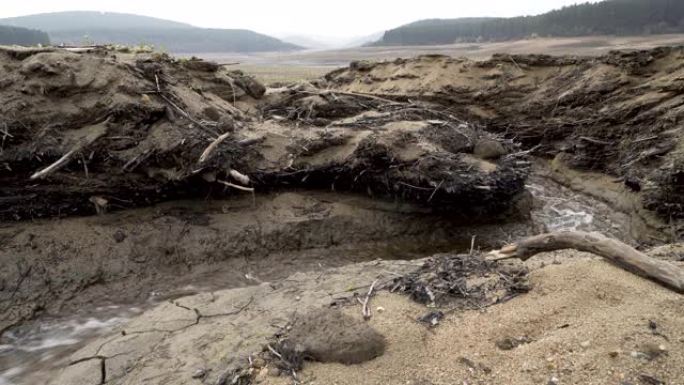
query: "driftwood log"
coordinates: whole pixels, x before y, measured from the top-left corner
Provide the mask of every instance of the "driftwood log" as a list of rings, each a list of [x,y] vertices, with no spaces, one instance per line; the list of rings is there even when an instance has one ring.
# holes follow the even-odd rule
[[[678,266],[668,262],[652,258],[624,243],[595,232],[568,231],[543,234],[527,238],[489,254],[489,259],[496,260],[515,258],[526,260],[539,253],[565,249],[573,249],[598,255],[631,272],[650,279],[679,293],[684,293],[684,270]]]

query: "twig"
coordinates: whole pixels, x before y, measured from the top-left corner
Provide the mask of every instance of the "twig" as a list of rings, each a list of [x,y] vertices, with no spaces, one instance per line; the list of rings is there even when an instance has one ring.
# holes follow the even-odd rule
[[[239,190],[253,193],[255,192],[254,188],[251,188],[238,185],[226,181],[218,180],[217,181],[217,182],[229,187],[234,188]]]
[[[202,124],[202,123],[193,118],[185,111],[178,106],[166,96],[162,93],[156,93],[174,108],[186,118],[198,126],[203,129],[208,133],[214,136],[219,136],[218,133]]]
[[[85,175],[86,179],[89,179],[89,172],[85,157],[81,151],[80,155],[82,164],[83,164],[84,170]]]
[[[475,244],[476,236],[476,235],[473,235],[471,239],[471,244],[470,251],[469,255],[473,257]]]
[[[265,345],[267,346],[268,350],[272,353],[277,357],[281,359],[283,359],[282,355],[275,350],[270,344]]]
[[[592,143],[602,145],[611,145],[614,143],[597,139],[589,137],[583,136],[581,136],[577,139],[582,140]]]
[[[243,174],[236,170],[232,169],[229,171],[229,175],[234,179],[239,182],[243,185],[249,185],[251,181],[249,177],[249,176]]]
[[[221,143],[226,139],[231,136],[232,133],[228,132],[221,135],[210,144],[203,152],[200,157],[197,164],[201,164],[205,162],[211,155],[219,145]]]
[[[514,59],[512,55],[509,55],[509,58],[512,62],[518,69],[519,70],[522,72],[525,72],[522,69]]]
[[[55,162],[42,170],[35,173],[30,177],[31,180],[40,179],[45,177],[53,172],[58,170],[67,164],[70,160],[70,159],[77,150],[78,149],[72,149]]]
[[[186,118],[195,124],[209,133],[214,136],[219,136],[218,133],[210,129],[199,121],[193,118],[185,111],[168,98],[163,92],[160,85],[159,78],[157,74],[155,76],[156,92],[152,92],[158,95],[170,105],[174,108]]]
[[[364,320],[370,320],[372,316],[371,310],[370,310],[369,306],[369,302],[374,290],[375,285],[377,284],[378,280],[376,279],[371,285],[367,294],[363,302],[362,311],[363,316]]]
[[[444,180],[442,180],[439,184],[434,190],[430,196],[427,202],[430,203],[433,198],[438,190],[440,189],[444,182]]]
[[[659,137],[658,135],[654,135],[648,137],[637,139],[632,142],[633,144],[642,142],[647,141],[658,139]]]

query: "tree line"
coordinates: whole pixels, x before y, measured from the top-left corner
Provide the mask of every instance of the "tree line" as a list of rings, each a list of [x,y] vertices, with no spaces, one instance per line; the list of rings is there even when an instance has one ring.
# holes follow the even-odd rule
[[[424,20],[406,25],[386,32],[381,40],[372,45],[413,45],[450,44],[459,42],[500,41],[526,38],[538,36],[545,37],[561,37],[603,35],[633,35],[675,33],[684,32],[684,0],[607,0],[599,3],[584,3],[566,7],[536,16],[524,16],[509,18],[472,18]]]
[[[0,45],[22,45],[29,46],[41,44],[48,45],[50,41],[48,34],[42,31],[17,27],[5,26],[0,25]]]

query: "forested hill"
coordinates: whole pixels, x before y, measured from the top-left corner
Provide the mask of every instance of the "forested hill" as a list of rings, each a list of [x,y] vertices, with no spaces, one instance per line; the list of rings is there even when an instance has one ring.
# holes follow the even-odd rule
[[[0,45],[24,45],[28,46],[41,44],[46,45],[51,42],[47,33],[40,31],[31,29],[0,25]]]
[[[634,35],[684,32],[684,0],[608,0],[597,3],[586,3],[566,7],[536,16],[525,16],[510,18],[472,18],[424,20],[399,27],[385,32],[383,38],[372,44],[377,46],[394,45],[416,45],[451,44],[456,42],[497,41],[518,39],[536,36],[564,37],[598,35]]]
[[[20,27],[41,29],[48,33],[53,44],[81,45],[86,44],[101,44],[150,45],[177,53],[238,52],[286,51],[300,48],[299,47],[269,36],[247,30],[229,29],[208,29],[195,27],[191,25],[167,20],[130,14],[81,11],[42,14],[0,19],[0,25],[10,25]]]

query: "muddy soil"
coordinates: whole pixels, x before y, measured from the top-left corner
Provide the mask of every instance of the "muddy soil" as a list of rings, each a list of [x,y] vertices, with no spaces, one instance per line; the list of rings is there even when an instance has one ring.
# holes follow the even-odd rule
[[[684,212],[684,190],[682,162],[684,151],[684,133],[680,125],[684,112],[684,97],[681,92],[683,47],[667,47],[643,51],[617,51],[598,57],[527,55],[494,55],[490,60],[476,61],[436,55],[378,63],[358,62],[327,75],[327,86],[341,91],[363,93],[405,100],[417,98],[439,102],[450,112],[470,122],[479,122],[489,131],[499,132],[521,143],[536,154],[557,160],[576,170],[595,171],[610,175],[638,194],[640,205],[675,227],[675,237],[681,237]]]
[[[150,307],[192,294],[237,287],[248,287],[264,282],[277,282],[298,271],[309,277],[325,276],[327,269],[372,260],[412,260],[447,251],[469,251],[475,235],[475,250],[487,250],[523,236],[550,230],[568,230],[603,231],[634,245],[629,217],[588,196],[579,195],[547,178],[531,177],[527,187],[533,195],[531,216],[528,220],[491,224],[460,223],[452,218],[435,216],[419,206],[381,202],[367,198],[320,192],[285,193],[257,197],[256,208],[251,198],[201,202],[171,202],[146,209],[137,209],[95,217],[48,220],[8,225],[0,231],[5,236],[1,256],[9,262],[3,270],[8,284],[16,284],[19,280],[14,266],[33,269],[17,290],[10,311],[4,313],[3,325],[15,324],[23,317],[39,316],[36,320],[10,328],[4,333],[0,350],[0,373],[12,384],[31,384],[60,370],[74,352],[99,335],[109,333]]]
[[[681,239],[683,212],[680,78],[682,49],[670,48],[597,57],[497,56],[481,63],[435,55],[383,63],[356,62],[319,80],[268,90],[246,74],[200,60],[177,60],[159,53],[133,57],[107,48],[69,50],[0,48],[0,99],[0,180],[0,382],[77,384],[224,383],[271,336],[293,318],[292,309],[306,312],[326,305],[378,278],[393,279],[417,269],[409,260],[447,251],[476,253],[535,233],[567,229],[598,230],[641,248]],[[515,383],[546,382],[563,375],[572,383],[587,383],[588,365],[606,350],[580,345],[588,354],[567,365],[536,365],[521,373],[484,371],[504,358],[488,350],[471,349],[473,330],[430,339],[428,334],[416,332],[418,308],[393,297],[379,297],[395,317],[372,325],[389,337],[384,355],[363,365],[374,368],[373,382],[447,383],[461,374],[452,364],[441,378],[427,359],[433,353],[421,343],[442,351],[455,342],[469,345],[462,364],[481,383],[515,377]],[[673,336],[680,332],[676,312],[682,301],[632,277],[627,278],[592,260],[573,267],[535,272],[541,292],[497,306],[496,312],[512,313],[519,304],[532,313],[552,308],[545,331],[566,318],[572,333],[580,333],[578,312],[589,313],[591,336],[619,311],[641,309],[662,321]],[[677,378],[678,353],[658,361],[657,374],[644,362],[636,373],[618,352],[621,380],[631,381],[646,373],[667,380]],[[560,298],[569,292],[576,299],[588,295],[571,278],[597,288],[602,273],[610,282],[588,309],[579,299],[564,307]],[[642,340],[632,317],[605,340],[615,345],[620,338]],[[344,378],[363,383],[341,367],[313,367],[322,379]],[[564,262],[570,254],[556,253],[527,263],[532,270]],[[488,340],[498,336],[503,317],[477,320]],[[263,362],[249,379],[277,384],[290,378],[267,378]],[[408,355],[396,333],[411,329],[409,343],[419,351]],[[480,365],[469,354],[491,354],[495,361]],[[539,358],[552,347],[545,343],[532,356]],[[515,321],[524,326],[530,319],[522,311]],[[642,347],[629,343],[618,348],[641,352]],[[454,329],[459,315],[444,318]],[[624,299],[630,290],[641,294],[640,298]],[[677,261],[673,247],[662,254]],[[528,365],[515,355],[514,365]],[[405,371],[417,361],[418,371]],[[572,355],[579,349],[563,345]]]
[[[316,88],[280,90],[261,101],[266,88],[247,75],[198,59],[178,60],[159,54],[131,56],[108,49],[80,50],[55,49],[27,50],[0,48],[0,67],[5,75],[0,86],[0,99],[8,101],[0,107],[0,129],[3,136],[0,167],[0,220],[16,220],[100,213],[182,198],[216,197],[247,191],[263,192],[276,189],[311,188],[351,191],[375,197],[413,202],[429,207],[490,217],[504,212],[523,191],[529,168],[524,154],[516,154],[517,144],[505,141],[449,115],[433,113],[427,106],[419,110],[409,104],[356,96],[337,96]],[[484,158],[474,153],[475,146],[482,141],[498,143],[499,153]],[[360,114],[386,112],[384,118],[370,123]],[[275,115],[286,110],[291,121],[284,121]],[[330,124],[320,127],[320,119]]]

